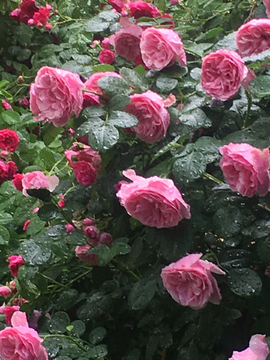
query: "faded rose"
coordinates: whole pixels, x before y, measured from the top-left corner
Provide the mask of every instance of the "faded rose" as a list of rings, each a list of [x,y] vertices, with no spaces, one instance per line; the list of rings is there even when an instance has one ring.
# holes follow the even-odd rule
[[[159,29],[151,27],[145,30],[142,35],[140,45],[141,52],[143,61],[148,68],[160,71],[164,68],[171,65],[177,60],[181,64],[179,65],[185,66],[187,62],[186,55],[184,50],[182,41],[178,34],[174,31],[170,29]]]
[[[190,206],[184,201],[180,192],[174,184],[172,180],[162,178],[155,176],[149,178],[145,178],[137,175],[134,170],[131,169],[123,171],[123,175],[132,181],[132,183],[122,184],[120,189],[116,195],[119,199],[122,206],[124,206],[129,215],[139,220],[142,224],[153,227],[162,228],[167,228],[175,226],[184,218],[188,219],[191,217],[190,210]]]
[[[141,53],[140,48],[140,41],[143,31],[142,27],[135,25],[131,25],[127,27],[118,31],[110,37],[111,43],[115,49],[116,54],[121,56],[129,61],[132,60],[134,61],[139,54]]]
[[[32,171],[34,172],[29,172],[24,174],[24,176],[22,180],[22,184],[23,188],[22,192],[25,196],[29,196],[29,195],[26,190],[35,189],[46,189],[50,191],[51,192],[53,192],[59,183],[59,178],[55,175],[48,177],[42,172],[40,171]]]
[[[232,356],[229,360],[266,360],[269,354],[269,350],[268,345],[266,339],[266,335],[256,334],[251,337],[248,348],[240,352],[234,350]]]
[[[13,255],[9,257],[8,258],[9,265],[8,266],[11,271],[12,276],[17,277],[18,270],[24,263],[22,256],[18,255]]]
[[[247,74],[247,69],[241,57],[235,51],[225,50],[220,50],[209,54],[202,59],[202,66],[201,83],[203,90],[205,90],[207,95],[211,96],[224,101],[229,99],[233,97],[239,91],[242,82],[245,78]]]
[[[11,319],[11,323],[13,327],[7,327],[0,331],[0,355],[3,360],[47,360],[48,356],[45,349],[41,344],[43,340],[39,336],[37,332],[33,329],[29,328],[25,313],[16,310]]]
[[[230,143],[219,148],[219,152],[223,155],[220,161],[220,166],[226,179],[232,190],[238,192],[243,196],[252,197],[257,193],[261,196],[265,196],[268,192],[270,187],[269,162],[269,150],[268,148],[261,150],[245,143],[236,144]]]
[[[17,148],[19,144],[19,138],[16,132],[12,130],[7,129],[3,129],[1,130],[0,131],[0,148],[7,151],[14,152]]]
[[[130,129],[135,132],[140,139],[149,143],[159,141],[165,137],[170,123],[170,116],[168,111],[165,107],[162,97],[156,93],[149,90],[141,94],[135,94],[130,96],[131,100],[130,104],[125,108],[125,111],[136,116],[139,120],[139,124]]]
[[[113,63],[115,59],[115,55],[114,52],[108,49],[102,49],[99,54],[99,62],[102,64],[111,64]]]
[[[35,79],[35,83],[32,83],[30,89],[30,109],[33,114],[37,114],[34,120],[42,120],[50,122],[57,127],[66,125],[74,113],[78,117],[82,109],[83,99],[82,89],[84,85],[80,79],[79,75],[73,73],[65,70],[44,66],[39,70]]]
[[[239,51],[243,57],[252,55],[257,54],[270,48],[270,19],[253,19],[248,22],[244,24],[237,30],[235,40],[236,38],[236,44]]]
[[[202,254],[190,254],[162,269],[161,276],[165,287],[175,301],[184,306],[188,306],[196,310],[205,307],[208,301],[218,305],[221,299],[221,295],[216,280],[211,273],[212,272],[222,275],[226,274],[219,267],[212,263],[204,260],[200,260]]]

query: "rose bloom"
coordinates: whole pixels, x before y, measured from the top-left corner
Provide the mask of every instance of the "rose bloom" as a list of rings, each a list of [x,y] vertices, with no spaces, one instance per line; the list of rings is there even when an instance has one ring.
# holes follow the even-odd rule
[[[237,30],[236,35],[236,44],[239,51],[243,57],[252,55],[257,54],[270,48],[270,19],[253,19],[248,22],[244,24]]]
[[[140,45],[141,52],[143,61],[149,69],[157,70],[159,71],[168,66],[173,65],[176,59],[183,67],[187,64],[186,55],[183,46],[182,40],[177,33],[170,29],[158,29],[151,27],[145,30],[142,35]]]
[[[269,350],[265,335],[257,334],[251,337],[248,348],[240,352],[236,351],[233,352],[232,357],[228,360],[266,360],[269,354]]]
[[[137,25],[130,25],[125,28],[118,31],[113,35],[111,37],[111,44],[114,46],[116,54],[121,56],[129,61],[132,60],[134,61],[141,52],[140,47],[140,43],[141,37],[143,33],[143,29]]]
[[[191,217],[190,210],[190,206],[184,201],[180,192],[171,179],[165,179],[155,176],[149,178],[145,178],[137,175],[134,170],[131,169],[123,171],[123,175],[132,181],[132,183],[122,184],[120,189],[116,195],[119,199],[122,206],[124,206],[129,215],[138,220],[143,224],[148,226],[160,228],[167,228],[175,226],[184,218],[188,219]]]
[[[46,189],[50,191],[51,192],[53,192],[59,183],[59,178],[55,175],[48,177],[42,172],[40,171],[32,171],[34,172],[29,172],[24,174],[24,176],[22,180],[22,184],[23,188],[22,192],[25,196],[29,196],[29,195],[26,190],[33,189]]]
[[[16,305],[12,305],[14,306],[1,306],[0,309],[0,314],[4,314],[5,316],[5,320],[6,324],[11,324],[11,319],[14,313],[20,309],[20,306]]]
[[[3,129],[1,130],[0,131],[0,148],[7,151],[14,152],[17,148],[19,144],[19,138],[16,132],[12,130],[7,129]]]
[[[205,307],[208,301],[218,305],[221,299],[221,295],[216,280],[211,273],[212,272],[222,275],[226,274],[219,267],[212,263],[204,260],[200,260],[202,254],[190,254],[162,269],[161,276],[165,287],[175,301],[184,306],[188,306],[196,310]]]
[[[0,286],[0,296],[6,297],[10,297],[12,293],[12,290],[7,286]]]
[[[15,174],[17,171],[17,167],[14,161],[11,160],[6,162],[6,166],[8,167],[7,173],[6,177],[7,175],[7,180],[8,180],[12,179]]]
[[[108,49],[102,49],[99,54],[99,62],[102,64],[111,64],[113,63],[115,59],[115,55],[114,52]]]
[[[223,155],[220,161],[220,166],[227,181],[230,186],[231,190],[239,193],[243,196],[252,197],[257,193],[261,196],[265,196],[268,192],[270,187],[269,164],[269,150],[268,148],[261,150],[245,143],[236,144],[230,143],[219,148],[220,153]]]
[[[242,82],[245,78],[247,74],[247,69],[241,57],[235,51],[225,50],[220,50],[209,54],[202,59],[202,64],[201,83],[203,90],[205,90],[207,95],[211,96],[224,101],[229,99],[233,97],[239,91]]]
[[[45,349],[41,344],[43,340],[39,336],[37,332],[33,329],[29,328],[25,313],[16,310],[11,319],[11,323],[13,327],[7,327],[0,331],[0,355],[3,360],[48,360],[48,356]]]
[[[30,89],[30,109],[32,113],[37,114],[34,120],[43,120],[52,123],[57,127],[66,125],[74,113],[78,117],[82,109],[83,99],[82,89],[84,85],[80,79],[79,75],[73,73],[65,70],[44,66],[39,70],[35,79],[35,83],[32,83]]]
[[[18,255],[13,255],[9,257],[8,258],[9,265],[8,266],[11,271],[12,276],[17,277],[18,270],[24,263],[22,256]]]
[[[269,18],[270,15],[270,1],[268,0],[263,0],[263,2],[266,8],[266,13]]]
[[[24,177],[24,175],[20,173],[16,174],[15,174],[13,178],[12,182],[14,186],[17,190],[22,191],[23,189],[22,180]]]
[[[149,3],[139,0],[132,2],[129,7],[129,10],[130,16],[136,18],[134,19],[139,19],[140,17],[144,17],[155,18],[160,15],[160,12],[156,7]]]
[[[154,92],[149,90],[141,94],[135,94],[130,96],[131,102],[125,109],[126,112],[134,115],[139,119],[139,124],[130,129],[135,132],[140,139],[149,143],[153,143],[160,140],[165,137],[170,123],[170,116],[168,110],[164,106],[163,100],[161,96]]]
[[[19,22],[24,22],[22,23],[27,24],[30,18],[31,19],[32,19],[34,15],[34,13],[38,11],[38,7],[35,4],[35,0],[23,0],[21,4],[20,3],[20,8],[17,8],[10,13],[10,16],[15,20]]]
[[[108,76],[121,78],[123,77],[119,74],[115,72],[100,72],[92,74],[84,84],[84,87],[88,90],[93,91],[101,95],[102,95],[102,91],[98,85],[98,80],[104,77]]]
[[[91,245],[87,244],[86,245],[80,246],[76,246],[75,250],[76,256],[77,257],[82,261],[88,263],[92,265],[98,265],[98,255],[96,254],[87,254],[87,253],[92,247]],[[91,240],[92,243],[97,246],[97,242],[95,240]]]
[[[45,26],[47,22],[49,19],[50,15],[49,10],[43,7],[40,7],[37,12],[34,13],[33,18],[35,24],[39,27]]]
[[[94,166],[90,163],[85,161],[77,161],[72,164],[72,167],[74,171],[75,176],[78,182],[85,186],[89,186],[94,184],[98,175],[98,173]]]

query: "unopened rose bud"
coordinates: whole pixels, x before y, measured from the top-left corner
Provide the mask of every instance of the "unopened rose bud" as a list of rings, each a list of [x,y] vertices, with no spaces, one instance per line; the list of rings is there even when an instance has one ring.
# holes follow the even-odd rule
[[[70,224],[66,224],[65,227],[66,227],[66,231],[67,233],[71,233],[76,232],[76,229]]]
[[[23,107],[27,107],[29,104],[29,102],[27,98],[24,98],[19,101],[19,106]]]
[[[101,234],[99,239],[98,244],[103,244],[109,246],[107,247],[111,247],[113,240],[113,238],[111,234],[105,232]]]
[[[23,77],[21,74],[18,78],[18,82],[21,83],[24,81]]]
[[[86,237],[93,239],[98,239],[99,237],[99,230],[94,226],[88,226],[84,228],[84,232]]]
[[[35,24],[34,20],[33,19],[29,19],[27,23],[27,25],[32,26],[36,25]]]
[[[0,296],[6,297],[10,297],[12,293],[11,289],[7,286],[0,286]]]
[[[51,31],[52,27],[52,25],[51,24],[47,24],[46,23],[45,28],[47,31]]]
[[[93,219],[89,218],[85,218],[82,223],[83,226],[89,226],[97,224],[95,223],[97,222]]]

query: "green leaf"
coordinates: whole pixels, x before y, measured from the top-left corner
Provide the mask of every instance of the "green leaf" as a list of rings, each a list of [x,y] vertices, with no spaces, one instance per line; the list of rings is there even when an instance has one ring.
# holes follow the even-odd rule
[[[40,203],[36,198],[32,197],[28,196],[30,197],[22,197],[22,199],[20,203],[20,206],[15,210],[14,217],[14,223],[20,225],[24,223],[27,220],[31,218],[33,209],[36,207],[39,207],[39,203]],[[1,219],[0,222],[1,224]],[[1,213],[0,215],[1,217]]]
[[[43,246],[37,244],[33,239],[28,239],[30,240],[25,240],[22,244],[20,248],[20,254],[22,255],[25,262],[30,264],[31,265],[40,265],[44,264],[50,259],[51,255],[51,251],[45,243]]]
[[[8,197],[12,197],[10,196],[15,195],[19,192],[18,191],[15,187],[11,181],[5,181],[0,187],[0,194],[5,196]]]
[[[73,335],[77,337],[81,337],[84,333],[86,329],[86,327],[83,321],[79,320],[76,320],[71,323],[71,327],[72,325],[73,327],[71,331]]]
[[[110,97],[112,97],[117,94],[129,95],[130,91],[128,83],[122,79],[117,77],[107,76],[105,76],[98,80],[98,86]]]
[[[27,228],[27,234],[30,235],[34,235],[38,233],[45,227],[46,223],[46,222],[41,220],[38,215],[39,214],[34,214],[31,218],[30,223]]]
[[[243,58],[243,59],[245,63],[253,63],[257,61],[262,61],[267,60],[267,62],[269,62],[270,54],[270,49],[263,51],[257,54],[246,57]]]
[[[213,226],[218,236],[222,237],[227,238],[235,236],[240,232],[243,220],[242,219],[241,211],[236,207],[232,206],[227,206],[229,207],[223,207],[219,209],[218,210],[215,214],[213,218]]]
[[[65,333],[67,330],[67,325],[68,327],[70,323],[70,319],[68,315],[68,314],[62,311],[59,311],[52,315],[52,316],[50,319],[49,324],[48,326],[51,333],[60,333],[58,334]]]
[[[131,127],[136,126],[139,122],[136,116],[133,115],[122,111],[112,111],[110,115],[108,120],[110,125],[117,126],[123,128],[127,128]]]
[[[181,154],[179,159],[175,161],[173,168],[173,173],[176,178],[183,181],[187,183],[192,180],[198,179],[202,175],[206,168],[206,161],[204,155],[194,149],[194,145],[189,147],[187,145],[185,149]]]
[[[215,28],[209,30],[204,33],[203,33],[196,38],[195,40],[196,42],[198,41],[205,40],[215,37],[217,37],[218,34],[223,31],[223,28],[219,27]]]
[[[75,289],[66,289],[68,290],[63,290],[57,297],[55,304],[56,309],[68,310],[69,309],[73,307],[77,302],[79,295],[78,291]]]
[[[111,65],[107,64],[100,64],[92,66],[93,73],[94,72],[102,72],[115,71],[115,67]]]
[[[50,124],[46,131],[45,135],[44,136],[44,142],[46,146],[49,146],[56,138],[60,133],[63,133],[64,129],[65,128],[60,127],[56,127],[52,125],[54,124]]]
[[[119,136],[118,130],[112,125],[108,123],[109,124],[105,124],[103,121],[101,126],[97,127],[90,132],[88,140],[89,140],[89,145],[95,150],[107,150],[117,143]]]
[[[92,119],[88,120],[85,122],[77,129],[76,134],[78,136],[82,136],[86,134],[90,134],[93,130],[94,129],[98,128],[103,127],[104,123],[104,121],[99,118],[94,118],[96,119]]]
[[[98,106],[90,106],[92,107],[87,107],[87,108],[83,110],[80,116],[87,120],[92,119],[97,120],[94,118],[97,118],[102,117],[105,113],[104,109],[102,107]]]
[[[139,90],[141,91],[145,91],[148,89],[148,85],[145,77],[139,74],[138,72],[128,68],[124,67],[123,66],[120,70],[120,73],[121,75],[128,84],[134,88]]]
[[[249,84],[249,90],[251,94],[255,96],[261,98],[259,97],[269,96],[270,94],[270,76],[268,75],[261,75],[253,79]]]
[[[94,33],[103,32],[103,31],[108,29],[110,25],[110,23],[105,21],[104,22],[100,19],[98,17],[94,17],[94,18],[90,20],[86,23],[85,30],[87,32]]]
[[[143,279],[135,284],[129,294],[128,299],[128,303],[130,307],[134,310],[139,310],[145,308],[152,299],[155,294],[156,290],[156,281],[152,280]]]
[[[219,148],[222,145],[220,140],[218,140],[212,137],[204,136],[202,137],[201,137],[196,141],[194,145],[194,149],[204,155],[204,159],[206,162],[208,164],[214,161],[220,157]]]
[[[55,163],[55,158],[54,154],[51,150],[47,148],[42,148],[39,154],[39,157],[42,161],[43,162],[46,169],[49,170],[52,168]]]
[[[196,109],[189,114],[184,114],[180,115],[180,122],[191,127],[195,129],[203,128],[207,128],[212,126],[212,122],[211,121],[201,109]]]
[[[237,295],[243,297],[249,297],[255,295],[259,295],[261,291],[262,285],[262,283],[260,277],[257,273],[252,270],[248,268],[242,268],[240,269],[234,269],[230,271],[227,277],[228,279],[228,283],[229,287],[231,290],[233,292]]]
[[[161,76],[156,80],[156,85],[161,91],[162,92],[168,92],[172,90],[177,86],[178,82],[178,80],[172,78]]]
[[[119,94],[121,95],[116,95],[111,98],[109,102],[109,109],[112,111],[123,111],[130,102],[130,97],[126,95],[123,95]]]
[[[134,349],[132,350],[128,353],[128,354],[124,356],[122,360],[139,360],[140,356],[140,352],[139,349]]]
[[[1,114],[4,121],[9,125],[19,124],[21,120],[20,119],[20,115],[16,112],[10,109],[5,111]]]
[[[10,234],[9,232],[4,226],[0,225],[0,245],[8,245],[10,238]]]
[[[100,359],[105,357],[108,353],[107,346],[103,344],[96,346],[90,350],[89,350],[87,354],[89,360],[90,359]]]
[[[268,238],[259,241],[257,247],[257,252],[261,260],[266,263],[270,262],[270,239]]]
[[[1,211],[0,216],[0,225],[5,225],[11,223],[13,220],[13,218],[11,214],[7,213],[2,213]]]
[[[122,242],[114,241],[111,248],[111,252],[112,256],[120,255],[124,255],[129,253],[131,249],[131,247],[127,244]]]
[[[108,264],[109,262],[113,257],[113,255],[110,248],[107,245],[101,244],[90,250],[89,253],[98,255],[98,263],[100,266],[104,266]]]
[[[64,238],[67,243],[71,245],[85,245],[87,242],[86,238],[84,234],[77,232],[73,232],[75,233],[65,234]]]
[[[91,331],[91,332],[89,336],[89,341],[94,345],[95,345],[101,342],[105,336],[106,334],[106,329],[103,327],[98,327]]]

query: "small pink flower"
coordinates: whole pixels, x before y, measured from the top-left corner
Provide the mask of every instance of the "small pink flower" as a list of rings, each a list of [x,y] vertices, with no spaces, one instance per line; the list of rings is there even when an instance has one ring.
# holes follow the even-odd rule
[[[32,171],[34,172],[29,172],[24,174],[24,176],[22,180],[22,184],[23,188],[22,192],[25,196],[29,196],[29,195],[26,190],[33,189],[46,189],[50,191],[51,192],[53,192],[59,183],[59,181],[58,177],[54,175],[50,177],[47,177],[43,172],[39,171]]]
[[[9,264],[8,266],[11,271],[12,276],[17,277],[18,269],[25,264],[24,263],[22,256],[18,255],[13,255],[9,257],[8,258]]]
[[[99,40],[93,40],[93,42],[89,45],[91,48],[95,48],[99,43]]]
[[[140,41],[143,31],[142,27],[135,25],[131,25],[127,27],[118,31],[113,35],[111,37],[111,44],[114,46],[116,54],[121,56],[129,61],[132,60],[134,61],[139,54],[141,53],[140,48]]]
[[[218,305],[221,299],[221,295],[216,280],[210,272],[213,272],[217,274],[225,275],[225,272],[220,269],[219,267],[212,263],[204,260],[200,260],[202,254],[190,254],[162,269],[161,276],[165,287],[175,301],[184,306],[188,306],[194,309],[200,309],[206,306],[208,301]]]
[[[115,59],[115,55],[114,52],[108,49],[102,49],[99,54],[99,62],[102,64],[111,64],[113,63]]]
[[[96,224],[96,220],[89,218],[85,218],[82,223],[83,226],[89,226],[94,225]]]
[[[30,109],[33,114],[37,114],[34,120],[44,120],[52,123],[57,127],[66,125],[74,113],[78,117],[82,109],[83,99],[82,89],[84,85],[80,79],[79,75],[73,73],[65,70],[44,66],[39,70],[35,79],[35,83],[32,83],[30,89]]]
[[[16,132],[12,130],[7,129],[3,129],[1,130],[0,131],[0,148],[7,151],[14,152],[17,148],[19,144],[19,138]]]
[[[46,23],[45,28],[47,31],[51,31],[52,27],[52,25],[51,24],[47,24]]]
[[[83,95],[83,108],[85,108],[91,106],[99,106],[100,104],[100,99],[98,95],[92,93],[84,92]],[[88,138],[88,135],[87,136]]]
[[[224,101],[229,99],[236,95],[240,88],[242,82],[247,75],[247,69],[242,59],[235,51],[225,50],[220,50],[209,54],[202,59],[202,66],[201,83],[203,90],[205,90],[207,95],[211,96]]]
[[[113,238],[111,234],[105,232],[101,234],[99,238],[98,244],[103,244],[109,246],[107,247],[111,247],[113,240]]]
[[[65,206],[65,202],[64,195],[61,194],[60,196],[61,200],[58,202],[58,206],[61,208],[63,208]]]
[[[140,17],[144,17],[155,18],[159,16],[160,15],[160,11],[154,6],[151,4],[144,1],[138,0],[130,3],[129,10],[130,16],[136,18],[134,19],[139,19]]]
[[[6,110],[12,109],[12,107],[6,100],[2,100],[2,107]]]
[[[119,199],[122,206],[124,206],[129,215],[139,220],[142,224],[153,227],[162,228],[167,228],[176,226],[184,218],[188,219],[191,217],[190,210],[190,206],[184,201],[180,192],[174,184],[172,180],[162,178],[155,176],[146,178],[136,175],[135,171],[131,169],[123,172],[123,175],[132,181],[132,183],[122,184],[120,189],[116,195]]]
[[[269,354],[269,350],[265,335],[257,334],[251,337],[248,348],[244,350],[239,352],[237,351],[233,351],[232,357],[228,360],[266,360]]]
[[[76,229],[70,224],[66,224],[65,227],[66,227],[66,231],[67,233],[71,233],[76,232]]]
[[[29,225],[31,220],[29,219],[27,220],[26,220],[23,226],[23,231],[27,231],[27,229]]]
[[[94,254],[87,254],[87,252],[93,247],[89,244],[88,244],[81,246],[77,246],[75,249],[76,257],[77,257],[81,260],[92,265],[97,265],[98,263],[98,255]],[[97,242],[93,240],[91,240],[92,243],[97,246]]]
[[[235,40],[236,38],[236,44],[239,51],[243,57],[252,55],[257,54],[270,48],[270,19],[253,19],[248,22],[244,24],[237,30]]]
[[[6,297],[10,297],[12,294],[12,290],[7,286],[0,286],[0,296]]]
[[[43,7],[40,7],[37,12],[34,13],[33,18],[34,21],[37,26],[40,27],[45,26],[48,20],[49,20],[50,14],[48,9]]]
[[[13,184],[17,190],[22,191],[23,189],[22,180],[24,177],[24,175],[19,173],[17,174],[15,174],[12,181]]]
[[[37,208],[34,208],[32,212],[33,214],[38,212],[39,211],[39,207],[35,207]]]
[[[153,143],[159,141],[165,137],[170,123],[170,117],[169,113],[165,107],[164,102],[161,96],[154,92],[149,90],[141,94],[135,94],[130,96],[131,102],[125,109],[126,112],[134,115],[139,119],[139,124],[130,129],[135,132],[140,139],[149,143]]]
[[[101,46],[102,48],[110,50],[111,47],[110,40],[109,38],[104,38],[101,43]]]
[[[84,229],[85,236],[89,238],[97,240],[98,238],[99,240],[99,233],[100,233],[98,229],[94,226],[86,226]]]
[[[13,327],[7,327],[0,331],[0,355],[3,360],[13,360],[15,355],[17,359],[48,360],[48,356],[46,350],[41,344],[43,340],[39,336],[37,332],[33,329],[29,327],[25,313],[19,311],[15,311],[10,320]]]
[[[186,55],[183,46],[182,40],[177,33],[170,29],[159,29],[151,27],[146,29],[143,33],[141,38],[140,47],[143,61],[149,69],[153,69],[159,71],[168,66],[172,65],[176,60],[183,66],[187,64]]]
[[[261,196],[265,196],[268,192],[270,188],[269,159],[269,150],[268,148],[261,150],[245,143],[236,144],[230,143],[219,148],[221,155],[223,155],[220,161],[220,166],[226,179],[232,190],[238,192],[243,196],[252,197],[257,193]]]
[[[19,101],[19,106],[24,107],[28,107],[29,103],[29,100],[26,98],[24,98]]]

